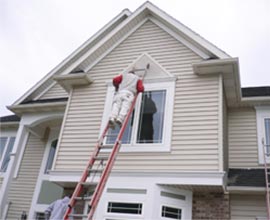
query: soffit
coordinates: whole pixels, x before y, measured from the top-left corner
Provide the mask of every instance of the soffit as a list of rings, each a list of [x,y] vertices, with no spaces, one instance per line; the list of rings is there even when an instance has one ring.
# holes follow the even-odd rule
[[[186,185],[178,184],[180,185],[172,184],[162,184],[162,186],[170,187],[176,189],[181,190],[188,190],[194,192],[224,192],[224,190],[223,186],[218,186],[196,185]]]
[[[238,59],[236,58],[227,58],[229,59],[212,60],[200,62],[193,65],[194,72],[199,75],[218,74],[222,74],[223,84],[228,107],[231,107],[238,106],[241,100],[241,90],[239,72],[239,68]]]

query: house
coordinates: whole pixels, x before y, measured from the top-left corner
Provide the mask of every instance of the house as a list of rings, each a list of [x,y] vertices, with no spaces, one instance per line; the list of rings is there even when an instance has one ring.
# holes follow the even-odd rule
[[[270,87],[261,87],[241,88],[239,77],[239,64],[237,58],[233,58],[148,1],[134,11],[124,10],[10,106],[7,107],[16,115],[1,118],[0,199],[1,219],[19,219],[24,212],[31,219],[43,219],[43,212],[52,201],[61,198],[63,194],[72,192],[108,119],[113,96],[112,76],[128,71],[135,66],[140,68],[149,63],[150,67],[145,77],[145,92],[143,97],[151,98],[157,110],[152,113],[154,133],[144,142],[140,135],[142,126],[140,117],[144,100],[140,95],[137,101],[132,123],[126,131],[121,148],[97,209],[94,219],[266,219],[267,213],[263,147],[270,144]]]

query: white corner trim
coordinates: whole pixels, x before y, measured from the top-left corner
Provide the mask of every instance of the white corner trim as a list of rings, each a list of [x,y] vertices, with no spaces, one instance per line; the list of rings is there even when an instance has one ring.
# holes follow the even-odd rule
[[[219,166],[219,170],[220,172],[224,170],[224,156],[223,149],[224,151],[223,140],[223,122],[224,124],[223,117],[223,77],[221,73],[219,76],[219,89],[218,93],[219,97],[218,106],[218,150]]]

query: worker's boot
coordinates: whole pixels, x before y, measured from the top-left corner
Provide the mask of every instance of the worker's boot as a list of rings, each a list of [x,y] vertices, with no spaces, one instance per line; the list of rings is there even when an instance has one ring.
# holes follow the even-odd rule
[[[109,121],[109,126],[111,129],[115,129],[115,118],[110,118]]]
[[[119,117],[118,119],[117,117],[116,122],[119,126],[121,129],[122,123],[122,121]]]

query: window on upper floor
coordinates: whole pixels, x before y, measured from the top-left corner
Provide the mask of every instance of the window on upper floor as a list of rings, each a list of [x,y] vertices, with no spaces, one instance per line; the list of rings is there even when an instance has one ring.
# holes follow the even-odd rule
[[[10,159],[10,154],[12,151],[14,145],[15,139],[15,137],[0,137],[0,172],[6,172]]]
[[[259,158],[259,163],[264,163],[264,152],[266,156],[266,160],[269,164],[270,160],[270,106],[259,106],[261,107],[256,107],[257,123],[257,133]]]
[[[171,82],[147,83],[145,85],[145,92],[139,95],[133,112],[129,120],[122,139],[122,151],[169,151],[170,147],[173,106],[175,81],[169,81]],[[106,116],[103,118],[108,118],[111,108],[113,96],[113,86],[109,86],[107,94],[107,103],[105,107]],[[107,144],[113,144],[116,138],[113,134],[118,134],[120,128],[117,126],[114,130],[110,129],[109,133],[112,134],[105,142]]]
[[[51,142],[49,152],[47,161],[45,169],[45,174],[48,174],[52,167],[56,151],[56,150],[58,139],[54,140]]]

